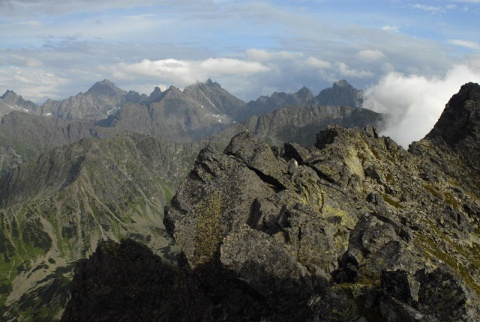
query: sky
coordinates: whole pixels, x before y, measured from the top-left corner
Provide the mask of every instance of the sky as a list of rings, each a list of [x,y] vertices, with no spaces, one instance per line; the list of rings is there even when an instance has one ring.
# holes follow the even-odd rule
[[[435,123],[449,98],[467,81],[480,82],[480,0],[418,1],[380,0],[376,1],[308,0],[275,1],[183,0],[108,0],[96,1],[74,0],[0,0],[0,94],[9,89],[36,103],[43,103],[47,98],[62,99],[86,91],[97,81],[109,79],[122,89],[150,94],[156,86],[167,88],[171,85],[181,88],[211,78],[231,93],[247,102],[261,95],[271,95],[274,91],[295,92],[305,85],[316,94],[343,78],[366,93],[365,107],[392,115],[385,133],[404,145],[423,137]]]

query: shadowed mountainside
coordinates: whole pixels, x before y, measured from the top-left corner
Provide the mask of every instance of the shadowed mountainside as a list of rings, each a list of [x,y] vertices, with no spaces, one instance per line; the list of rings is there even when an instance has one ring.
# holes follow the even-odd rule
[[[65,288],[71,278],[74,261],[90,256],[99,241],[110,239],[115,240],[130,237],[147,245],[164,259],[175,262],[176,247],[166,233],[162,222],[164,206],[168,204],[175,189],[175,183],[189,170],[191,161],[197,152],[188,145],[171,144],[159,141],[155,138],[138,134],[125,134],[106,139],[86,138],[74,143],[52,149],[11,171],[0,179],[0,246],[2,253],[0,260],[1,273],[0,278],[1,289],[0,294],[1,314],[8,320],[33,313],[38,318],[52,319],[63,310],[67,294]]]

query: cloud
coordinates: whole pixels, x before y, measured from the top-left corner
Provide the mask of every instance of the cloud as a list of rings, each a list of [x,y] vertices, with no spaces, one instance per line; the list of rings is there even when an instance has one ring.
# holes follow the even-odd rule
[[[351,68],[346,64],[342,62],[337,62],[336,65],[341,76],[356,78],[363,78],[370,77],[374,75],[372,72],[361,69],[353,69]]]
[[[11,67],[7,69],[0,69],[0,87],[8,88],[15,91],[19,95],[38,103],[42,101],[47,97],[56,98],[60,98],[56,90],[61,85],[67,84],[69,80],[62,77],[42,69],[33,69],[29,68],[27,69],[15,67]],[[10,88],[12,83],[16,84],[15,88]]]
[[[399,28],[396,26],[394,26],[386,25],[382,27],[382,30],[384,31],[391,32],[389,31],[395,32],[399,32]]]
[[[415,4],[413,7],[416,9],[418,9],[432,13],[437,13],[442,11],[443,10],[442,7],[436,6],[431,6],[420,4]]]
[[[362,50],[357,53],[357,57],[363,61],[370,62],[379,60],[385,58],[385,54],[382,51],[378,50],[373,50],[365,49],[367,50]]]
[[[316,68],[323,69],[327,69],[331,67],[331,63],[327,61],[322,60],[314,57],[309,57],[305,62],[307,65]]]
[[[378,83],[366,91],[364,107],[379,112],[388,114],[387,122],[382,125],[386,128],[381,134],[391,137],[402,146],[407,147],[411,142],[420,140],[431,130],[438,119],[451,96],[456,93],[465,82],[480,82],[480,59],[473,59],[463,64],[454,66],[442,77],[427,77],[419,75],[407,75],[396,72],[392,72],[383,77]]]
[[[269,67],[257,62],[228,58],[209,58],[204,60],[195,61],[171,59],[155,60],[151,60],[145,59],[140,62],[131,64],[121,63],[115,66],[113,71],[113,75],[118,78],[129,78],[133,76],[145,76],[154,78],[161,82],[173,84],[180,87],[184,87],[198,81],[203,81],[209,78],[213,78],[225,76],[227,77],[231,76],[244,77],[251,76],[255,74],[269,71]]]
[[[88,6],[84,0],[70,0],[66,1],[62,0],[2,0],[0,3],[0,11],[9,15],[26,16],[42,14],[53,15],[58,15],[67,14],[73,12],[92,12],[112,8],[126,8],[126,9],[138,6],[144,6],[154,4],[156,0],[147,0],[135,1],[135,2],[127,0],[109,0],[88,2]],[[164,3],[169,1],[159,1]]]
[[[275,55],[265,50],[260,49],[256,49],[252,48],[253,49],[248,49],[246,53],[248,58],[252,60],[259,61],[263,61],[272,59],[274,56]]]
[[[448,41],[453,44],[471,49],[478,50],[480,50],[480,43],[471,41],[464,40],[458,39],[455,39]]]

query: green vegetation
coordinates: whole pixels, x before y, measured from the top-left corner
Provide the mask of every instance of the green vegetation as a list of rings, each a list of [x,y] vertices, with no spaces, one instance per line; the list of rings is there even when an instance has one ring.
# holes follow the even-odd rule
[[[207,263],[211,261],[218,250],[222,238],[221,231],[221,218],[222,196],[221,191],[215,191],[206,199],[197,204],[196,211],[198,220],[196,228],[195,243],[196,241],[195,255],[199,263]]]
[[[404,207],[400,202],[393,199],[387,194],[383,193],[382,196],[385,201],[386,202],[396,208],[404,208]]]

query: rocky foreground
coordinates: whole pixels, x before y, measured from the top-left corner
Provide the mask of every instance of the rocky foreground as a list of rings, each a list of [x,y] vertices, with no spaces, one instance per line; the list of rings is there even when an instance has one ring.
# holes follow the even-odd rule
[[[480,85],[469,83],[453,96],[435,127],[424,139],[411,145],[407,151],[388,138],[379,136],[372,126],[364,130],[333,127],[319,133],[314,147],[307,148],[294,144],[285,144],[284,149],[273,149],[246,131],[236,135],[222,154],[207,148],[201,151],[190,174],[181,184],[165,215],[165,225],[183,252],[178,267],[168,266],[145,247],[130,240],[120,243],[102,242],[90,259],[79,261],[71,289],[72,297],[63,316],[63,321],[193,321],[480,321]]]

